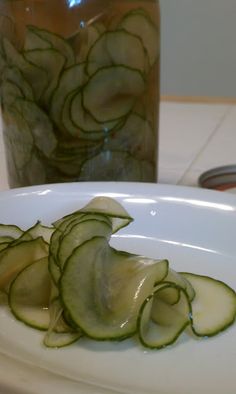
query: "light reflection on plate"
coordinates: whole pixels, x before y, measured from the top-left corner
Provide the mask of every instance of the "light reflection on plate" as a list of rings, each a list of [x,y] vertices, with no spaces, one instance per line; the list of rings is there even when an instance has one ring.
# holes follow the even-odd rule
[[[50,392],[50,394],[106,394],[110,393],[161,394],[210,394],[234,394],[236,390],[235,365],[236,361],[236,325],[217,337],[206,340],[195,340],[184,335],[175,346],[159,351],[149,351],[137,346],[130,340],[119,343],[82,341],[68,348],[57,350],[44,349],[41,345],[41,333],[33,330],[16,321],[5,311],[0,311],[0,393],[35,393]],[[125,206],[135,221],[115,235],[112,240],[113,245],[119,248],[157,258],[168,258],[172,267],[177,270],[190,271],[212,276],[227,282],[231,287],[236,288],[236,199],[233,195],[194,188],[145,184],[123,183],[80,183],[78,184],[49,185],[20,189],[0,193],[0,222],[14,223],[26,228],[39,219],[48,224],[59,217],[83,206],[88,200],[97,195],[106,195],[116,198]]]

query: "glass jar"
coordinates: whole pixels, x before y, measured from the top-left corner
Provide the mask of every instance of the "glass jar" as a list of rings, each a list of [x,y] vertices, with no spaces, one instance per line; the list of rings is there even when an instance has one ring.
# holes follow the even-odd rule
[[[1,79],[0,88],[3,131],[10,187],[15,187],[49,183],[80,181],[124,181],[157,182],[157,164],[159,101],[160,29],[159,1],[152,0],[2,0],[0,4],[0,63]]]

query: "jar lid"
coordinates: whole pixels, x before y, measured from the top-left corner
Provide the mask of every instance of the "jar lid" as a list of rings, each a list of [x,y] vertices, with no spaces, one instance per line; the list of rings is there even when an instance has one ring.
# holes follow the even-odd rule
[[[198,182],[200,187],[217,190],[224,191],[228,190],[229,191],[233,191],[234,188],[236,192],[236,165],[226,165],[228,166],[217,167],[207,171],[202,174],[199,178]]]

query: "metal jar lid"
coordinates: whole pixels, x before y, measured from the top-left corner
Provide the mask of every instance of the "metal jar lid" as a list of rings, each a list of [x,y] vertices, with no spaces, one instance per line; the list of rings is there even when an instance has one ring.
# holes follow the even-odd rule
[[[199,178],[198,182],[200,187],[217,190],[224,191],[236,188],[236,165],[226,165],[228,166],[217,167],[207,171],[202,174]]]

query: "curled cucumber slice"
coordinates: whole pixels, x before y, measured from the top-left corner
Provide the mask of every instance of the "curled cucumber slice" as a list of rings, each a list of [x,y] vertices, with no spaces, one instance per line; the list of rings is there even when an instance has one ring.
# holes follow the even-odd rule
[[[236,316],[236,294],[234,290],[221,281],[205,276],[189,273],[184,273],[180,274],[191,284],[195,291],[195,297],[192,303],[192,329],[195,334],[202,337],[216,335],[234,323]]]
[[[152,291],[154,284],[163,280],[167,273],[168,269],[168,261],[157,261],[124,252],[118,251],[110,247],[106,238],[102,237],[94,237],[77,248],[66,262],[60,284],[60,290],[63,304],[74,323],[79,327],[90,337],[101,340],[108,339],[123,339],[135,333],[139,309],[144,300]]]
[[[140,310],[138,322],[138,327],[139,339],[144,346],[154,349],[160,349],[174,343],[185,329],[190,323],[191,309],[191,304],[185,291],[177,285],[163,282],[156,287],[154,291],[144,302]],[[166,294],[166,290],[170,290],[176,288],[179,292],[179,300],[173,304],[163,300],[163,294]]]

